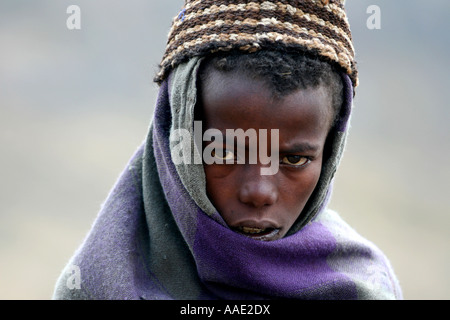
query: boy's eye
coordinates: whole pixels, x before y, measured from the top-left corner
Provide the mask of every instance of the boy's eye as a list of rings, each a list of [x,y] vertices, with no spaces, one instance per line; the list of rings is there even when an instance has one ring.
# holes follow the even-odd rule
[[[218,159],[226,161],[235,159],[235,153],[229,150],[225,149],[221,151],[223,152],[216,152],[216,150],[213,150],[211,154],[212,156]]]
[[[306,157],[298,155],[288,155],[290,156],[286,156],[282,159],[282,163],[294,166],[302,166],[308,163],[310,160]]]

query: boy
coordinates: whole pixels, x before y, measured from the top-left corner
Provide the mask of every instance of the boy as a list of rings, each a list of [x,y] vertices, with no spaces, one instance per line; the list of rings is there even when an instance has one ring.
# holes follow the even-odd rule
[[[270,159],[275,163],[279,158],[279,165],[272,174],[262,175],[261,161],[252,165],[232,165],[245,156],[245,152],[235,152],[232,145],[226,147],[222,157],[235,160],[225,166],[215,163],[204,166],[208,196],[229,226],[250,237],[271,240],[283,238],[298,218],[315,188],[320,177],[327,136],[339,115],[342,99],[342,82],[338,73],[333,70],[329,64],[298,53],[293,54],[274,51],[262,51],[248,55],[236,54],[223,57],[216,57],[206,61],[200,75],[200,100],[198,111],[207,129],[216,128],[224,132],[228,130],[278,130],[276,159]]]
[[[166,51],[156,80],[161,86],[153,120],[146,141],[133,157],[106,201],[91,231],[64,271],[57,284],[54,297],[61,299],[399,299],[403,296],[387,259],[377,247],[360,236],[327,206],[332,189],[332,180],[344,149],[354,90],[358,83],[351,36],[341,0],[270,1],[234,1],[188,1],[174,21]],[[72,266],[79,270],[79,287],[73,286]]]

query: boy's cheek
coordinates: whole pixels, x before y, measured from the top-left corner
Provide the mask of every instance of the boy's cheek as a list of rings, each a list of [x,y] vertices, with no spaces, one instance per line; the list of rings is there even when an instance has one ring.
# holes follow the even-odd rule
[[[218,179],[224,179],[228,177],[234,170],[233,165],[227,165],[207,164],[203,164],[206,180],[207,186],[208,184],[221,183],[216,181]]]
[[[227,197],[231,202],[231,196],[228,191],[232,185],[233,186],[235,182],[230,178],[232,170],[231,166],[213,164],[209,165],[204,164],[204,169],[206,180],[206,188],[207,194],[213,204],[217,207],[219,204],[220,196]]]

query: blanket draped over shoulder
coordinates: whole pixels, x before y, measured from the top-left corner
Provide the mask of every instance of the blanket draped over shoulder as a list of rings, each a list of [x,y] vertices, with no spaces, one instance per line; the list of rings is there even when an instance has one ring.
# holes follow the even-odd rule
[[[257,241],[236,233],[229,229],[206,195],[205,178],[202,164],[185,164],[175,165],[172,159],[173,142],[170,135],[176,129],[183,128],[193,133],[194,107],[197,99],[196,78],[201,59],[194,58],[177,67],[161,86],[148,136],[132,157],[108,196],[84,241],[70,260],[56,283],[53,299],[317,299],[402,299],[400,287],[388,260],[376,246],[358,234],[327,206],[331,194],[333,177],[344,149],[352,105],[352,85],[348,76],[343,75],[345,100],[340,121],[333,132],[331,156],[324,161],[319,183],[304,210],[287,236],[275,241]],[[192,140],[192,158],[200,155]],[[74,286],[74,265],[78,273],[79,284]]]

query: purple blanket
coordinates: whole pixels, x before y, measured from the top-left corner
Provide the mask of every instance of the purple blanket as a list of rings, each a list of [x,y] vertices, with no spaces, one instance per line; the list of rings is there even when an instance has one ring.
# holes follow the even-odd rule
[[[189,80],[194,78],[195,70],[188,66],[187,71],[178,76],[186,79],[186,91],[180,90],[176,77],[162,84],[156,106],[154,118],[146,140],[133,156],[106,200],[91,230],[62,273],[56,285],[54,299],[316,299],[402,299],[401,290],[388,260],[376,246],[359,235],[327,206],[332,187],[332,177],[342,152],[344,142],[337,148],[332,170],[322,183],[322,191],[316,193],[316,201],[310,205],[309,212],[297,224],[297,229],[283,239],[267,242],[253,240],[230,230],[216,212],[203,208],[196,194],[204,194],[203,183],[187,182],[190,172],[175,166],[171,160],[169,136],[174,126],[173,109],[178,100],[172,96],[189,92]],[[346,113],[339,128],[341,135],[346,133],[351,100],[351,82],[347,79]]]

